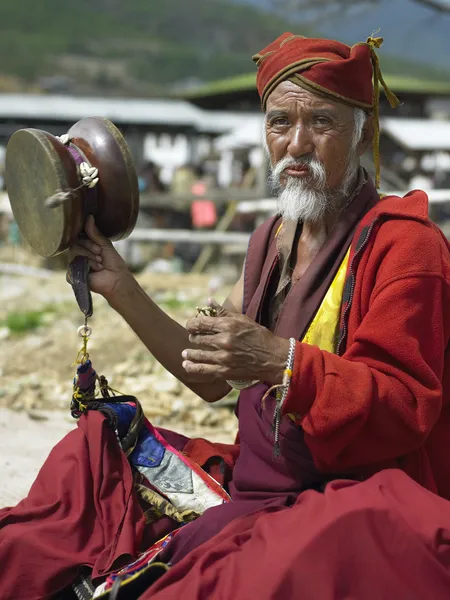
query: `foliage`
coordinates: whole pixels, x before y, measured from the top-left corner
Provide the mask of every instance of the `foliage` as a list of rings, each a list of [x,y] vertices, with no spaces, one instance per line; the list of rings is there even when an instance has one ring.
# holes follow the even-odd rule
[[[37,328],[41,323],[44,313],[41,311],[25,311],[21,312],[10,312],[7,316],[4,325],[8,327],[12,333],[23,333]]]
[[[82,82],[90,77],[94,86],[106,78],[124,91],[130,87],[146,91],[145,85],[161,86],[192,77],[203,81],[242,73],[252,68],[251,55],[289,26],[286,21],[250,6],[241,6],[222,0],[126,0],[79,0],[75,3],[58,0],[3,0],[0,4],[0,53],[4,57],[0,69],[4,73],[17,75],[31,83],[41,77],[57,75],[70,77]]]
[[[251,72],[253,68],[251,56],[284,31],[292,30],[293,25],[290,20],[265,11],[258,7],[225,0],[79,0],[75,3],[58,0],[0,0],[0,55],[4,58],[0,67],[0,84],[2,72],[5,77],[17,76],[30,89],[44,78],[67,78],[71,93],[101,92],[110,94],[139,95],[166,93],[170,85],[194,79],[198,82],[207,82]],[[401,71],[405,76],[417,70],[417,65],[409,65],[410,71],[402,65]],[[311,31],[303,26],[302,33],[311,35]]]

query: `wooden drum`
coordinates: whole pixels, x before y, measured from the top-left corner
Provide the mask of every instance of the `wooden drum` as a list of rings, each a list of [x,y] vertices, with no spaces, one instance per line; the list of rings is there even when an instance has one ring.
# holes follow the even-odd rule
[[[13,134],[7,146],[5,164],[6,187],[15,220],[24,239],[36,253],[44,257],[55,256],[67,250],[82,233],[84,221],[89,214],[93,214],[100,231],[111,240],[119,240],[130,234],[136,223],[139,207],[139,195],[137,177],[131,153],[121,133],[108,119],[94,117],[80,120],[63,136],[57,137],[39,129],[22,129]]]

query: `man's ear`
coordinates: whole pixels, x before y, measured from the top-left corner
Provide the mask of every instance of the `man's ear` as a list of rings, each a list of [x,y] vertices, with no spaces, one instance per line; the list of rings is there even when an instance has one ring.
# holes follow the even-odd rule
[[[368,114],[362,130],[361,138],[358,144],[357,151],[359,156],[362,156],[371,146],[374,134],[374,120],[373,114]]]

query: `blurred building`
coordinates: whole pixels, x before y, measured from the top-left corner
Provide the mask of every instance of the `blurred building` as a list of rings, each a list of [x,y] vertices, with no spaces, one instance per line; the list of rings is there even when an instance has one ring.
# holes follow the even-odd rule
[[[380,94],[382,178],[382,188],[400,190],[415,187],[417,183],[426,184],[424,189],[439,188],[450,188],[450,82],[428,80],[386,74],[385,79],[390,88],[398,95],[402,105],[393,111],[384,95]],[[255,116],[242,126],[238,125],[230,132],[218,137],[214,145],[222,154],[224,163],[232,164],[236,158],[242,159],[244,155],[254,164],[261,164],[264,160],[261,149],[262,121],[259,96],[256,90],[255,73],[210,83],[200,88],[185,92],[184,97],[198,107],[210,111],[235,111],[236,113],[253,111]],[[373,174],[374,170],[371,158],[368,154],[363,160],[364,166]]]

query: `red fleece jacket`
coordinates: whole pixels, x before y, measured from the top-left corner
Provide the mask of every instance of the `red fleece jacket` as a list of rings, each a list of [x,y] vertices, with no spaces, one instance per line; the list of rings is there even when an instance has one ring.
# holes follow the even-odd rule
[[[450,251],[443,234],[428,218],[428,201],[425,193],[416,190],[403,198],[385,197],[362,220],[355,234],[351,252],[342,314],[341,331],[344,335],[337,355],[303,343],[297,342],[293,376],[283,412],[299,414],[306,442],[318,467],[323,471],[355,472],[364,477],[383,468],[399,467],[424,486],[450,499],[450,455],[448,448],[450,437],[450,356],[449,352],[450,320]]]

